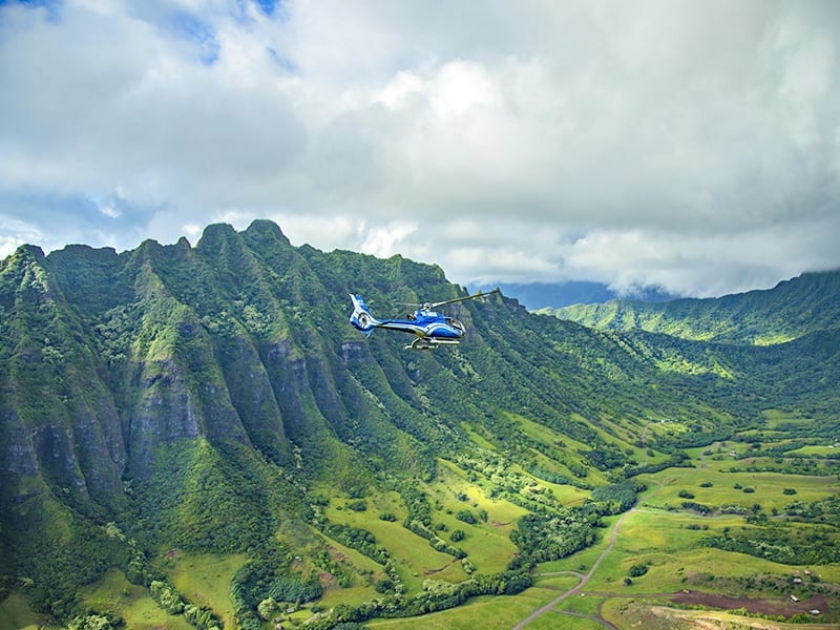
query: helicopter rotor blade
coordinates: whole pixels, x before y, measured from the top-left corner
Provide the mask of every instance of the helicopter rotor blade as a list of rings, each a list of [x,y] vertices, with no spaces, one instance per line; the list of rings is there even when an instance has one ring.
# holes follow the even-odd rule
[[[484,293],[480,291],[475,294],[451,299],[439,302],[429,304],[428,308],[435,308],[446,305],[465,301],[477,298],[487,297],[494,294],[500,294],[501,292],[499,288],[494,289],[494,290]]]

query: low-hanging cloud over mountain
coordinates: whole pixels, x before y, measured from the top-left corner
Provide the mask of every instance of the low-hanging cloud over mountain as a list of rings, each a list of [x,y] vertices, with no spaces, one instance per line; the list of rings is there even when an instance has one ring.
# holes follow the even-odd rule
[[[208,222],[226,221],[242,228],[255,217],[274,218],[293,241],[324,249],[345,248],[386,256],[396,253],[441,265],[453,281],[464,282],[598,280],[620,289],[652,284],[680,294],[711,295],[765,286],[802,271],[840,267],[840,5],[834,2],[709,1],[424,3],[413,1],[46,0],[0,4],[0,256],[29,241],[51,250],[73,241],[131,249],[147,236],[170,243],[184,233],[193,241]]]

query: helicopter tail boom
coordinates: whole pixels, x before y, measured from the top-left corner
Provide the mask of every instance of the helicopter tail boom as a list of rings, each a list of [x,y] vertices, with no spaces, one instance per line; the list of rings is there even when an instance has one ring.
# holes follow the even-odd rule
[[[350,323],[358,330],[366,335],[370,335],[381,322],[374,317],[366,305],[362,297],[356,294],[351,294],[350,296],[353,303],[354,309],[350,317]]]

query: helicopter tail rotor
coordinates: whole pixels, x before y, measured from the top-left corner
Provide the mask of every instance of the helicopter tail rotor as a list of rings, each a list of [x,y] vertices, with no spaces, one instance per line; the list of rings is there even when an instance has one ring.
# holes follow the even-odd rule
[[[366,335],[370,335],[380,323],[372,314],[366,305],[362,297],[356,294],[351,294],[350,296],[353,303],[354,309],[350,317],[350,323],[358,330]]]

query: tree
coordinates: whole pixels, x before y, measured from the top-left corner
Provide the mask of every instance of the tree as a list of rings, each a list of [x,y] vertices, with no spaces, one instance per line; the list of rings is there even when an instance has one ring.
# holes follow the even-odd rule
[[[258,613],[262,619],[267,621],[271,619],[272,614],[277,610],[277,602],[273,598],[269,597],[264,599],[258,604],[257,609]]]

